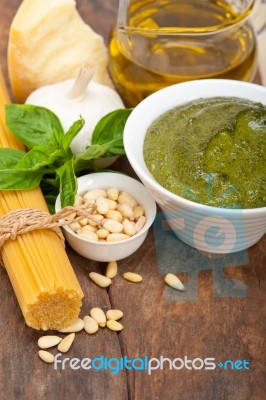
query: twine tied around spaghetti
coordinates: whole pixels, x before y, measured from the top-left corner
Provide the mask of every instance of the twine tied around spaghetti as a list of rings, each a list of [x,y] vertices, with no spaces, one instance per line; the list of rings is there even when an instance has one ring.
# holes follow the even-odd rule
[[[32,208],[22,208],[11,211],[5,215],[0,217],[0,251],[7,240],[15,240],[18,236],[35,230],[50,229],[56,233],[64,244],[65,242],[64,237],[60,228],[62,226],[69,225],[74,222],[78,222],[85,218],[94,219],[93,213],[96,207],[95,204],[88,204],[86,203],[77,207],[73,206],[69,206],[65,207],[53,215],[48,212]],[[75,213],[75,218],[68,218],[74,213]],[[0,258],[0,264],[2,261]]]

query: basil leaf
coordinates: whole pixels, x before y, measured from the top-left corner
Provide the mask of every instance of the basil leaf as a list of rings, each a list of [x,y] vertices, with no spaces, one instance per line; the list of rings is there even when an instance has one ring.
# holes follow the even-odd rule
[[[74,162],[74,169],[76,172],[80,171],[89,167],[91,167],[91,163],[88,162],[94,159],[105,155],[107,150],[108,149],[104,146],[95,144],[88,147],[83,153],[78,156],[75,157]]]
[[[58,149],[54,151],[52,149],[50,146],[36,146],[28,151],[24,156],[18,163],[15,168],[16,169],[37,170],[45,166],[50,166],[56,161],[62,160],[64,156],[64,152],[62,150]]]
[[[55,212],[55,204],[57,197],[56,195],[44,195],[45,199],[48,209],[51,215],[52,213],[52,216]]]
[[[61,206],[62,208],[66,206],[72,206],[74,203],[75,197],[77,190],[77,181],[74,170],[73,159],[66,161],[62,166],[55,171],[60,180],[60,200]]]
[[[62,146],[64,150],[65,150],[69,149],[70,145],[73,140],[83,127],[85,125],[85,121],[81,116],[81,118],[73,123],[70,127],[68,131],[67,131],[62,139]]]
[[[107,148],[105,145],[94,144],[86,148],[84,152],[78,156],[76,156],[76,160],[82,159],[85,160],[89,160],[103,156],[106,152]]]
[[[133,109],[120,109],[109,113],[100,120],[97,124],[93,132],[91,142],[92,145],[98,144],[99,145],[104,145],[107,149],[106,156],[116,155],[120,155],[125,154],[124,150],[123,141],[123,133],[125,124],[129,116]]]
[[[9,169],[15,167],[19,161],[23,158],[26,153],[20,150],[11,148],[0,148],[0,169]]]
[[[64,135],[64,132],[60,121],[54,113],[46,108],[25,104],[9,104],[5,106],[6,112],[6,123],[9,130],[23,143],[29,148],[40,145],[45,145],[49,144],[60,148],[61,141]]]
[[[2,170],[0,168],[0,190],[20,190],[32,188],[39,186],[41,180],[43,175],[43,171],[30,171],[10,169],[6,169]]]

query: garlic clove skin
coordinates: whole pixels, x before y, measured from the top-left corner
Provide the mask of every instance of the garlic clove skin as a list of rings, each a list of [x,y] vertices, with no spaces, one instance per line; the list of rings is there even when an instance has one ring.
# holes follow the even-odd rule
[[[120,97],[117,92],[109,87],[93,81],[91,81],[84,92],[84,95],[73,99],[68,96],[76,79],[71,79],[54,84],[44,86],[32,92],[27,98],[25,103],[48,108],[56,114],[61,122],[65,132],[67,131],[72,124],[82,116],[85,121],[85,125],[74,139],[71,145],[72,152],[76,155],[81,154],[90,143],[93,130],[100,119],[108,113],[125,107]],[[109,166],[118,157],[109,157],[103,162],[105,166]],[[102,162],[104,158],[99,159],[100,167]]]

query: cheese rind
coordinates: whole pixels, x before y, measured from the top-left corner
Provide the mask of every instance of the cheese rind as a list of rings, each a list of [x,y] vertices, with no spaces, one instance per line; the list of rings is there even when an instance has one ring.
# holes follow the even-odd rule
[[[72,0],[47,0],[43,1],[29,0],[24,0],[18,10],[11,24],[8,47],[8,68],[10,81],[14,96],[18,102],[24,102],[28,95],[35,89],[45,85],[76,77],[81,66],[87,63],[92,63],[96,65],[94,80],[109,86],[113,86],[107,71],[108,57],[107,50],[102,37],[93,31],[81,18],[76,8],[76,2]]]

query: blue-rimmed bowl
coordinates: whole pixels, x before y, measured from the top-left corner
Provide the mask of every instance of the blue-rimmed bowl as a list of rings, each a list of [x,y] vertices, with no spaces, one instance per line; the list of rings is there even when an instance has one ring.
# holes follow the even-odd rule
[[[182,241],[199,250],[218,254],[222,254],[240,251],[249,247],[259,241],[266,231],[266,207],[251,209],[228,209],[209,206],[190,201],[167,190],[156,181],[146,166],[143,155],[143,145],[147,130],[154,120],[167,111],[179,105],[199,98],[224,97],[238,97],[266,104],[266,87],[250,83],[228,80],[208,80],[192,81],[170,86],[155,93],[145,99],[135,108],[129,117],[125,127],[124,136],[124,143],[126,154],[131,165],[143,183],[161,208],[170,227]]]

